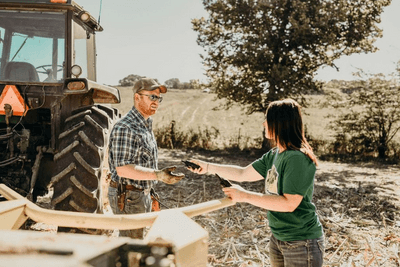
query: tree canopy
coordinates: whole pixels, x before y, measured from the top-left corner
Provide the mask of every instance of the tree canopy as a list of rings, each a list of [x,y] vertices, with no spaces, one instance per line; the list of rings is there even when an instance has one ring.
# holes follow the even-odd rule
[[[167,86],[169,87],[167,88],[179,88],[179,87],[181,83],[179,79],[177,78],[172,78],[167,80],[163,83]]]
[[[118,81],[121,86],[134,86],[135,83],[140,79],[146,77],[144,76],[137,75],[131,74],[122,79]]]
[[[209,0],[203,0],[204,9],[209,13],[209,18],[192,19],[193,28],[198,34],[197,43],[205,49],[206,55],[202,57],[212,87],[216,89],[219,98],[226,98],[229,105],[237,102],[247,107],[248,113],[264,111],[270,101],[287,97],[300,98],[304,93],[320,89],[322,84],[314,79],[316,72],[322,65],[336,67],[333,61],[343,55],[349,55],[353,53],[372,52],[377,51],[374,42],[382,35],[382,31],[378,26],[383,8],[391,3],[391,0]]]
[[[180,89],[201,89],[201,85],[199,80],[197,79],[192,79],[188,82],[182,82],[177,78],[172,78],[167,80],[163,83],[169,88]],[[133,74],[131,74],[118,81],[121,86],[134,86],[135,83],[140,79],[146,77],[146,76],[137,75]],[[157,78],[153,78],[156,82],[160,83]]]

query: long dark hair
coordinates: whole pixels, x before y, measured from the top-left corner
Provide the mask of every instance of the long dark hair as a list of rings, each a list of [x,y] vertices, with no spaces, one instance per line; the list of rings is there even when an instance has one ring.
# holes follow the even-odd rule
[[[276,143],[288,150],[299,150],[309,157],[316,165],[318,164],[316,156],[315,156],[311,147],[305,137],[300,105],[295,101],[291,99],[283,99],[285,100],[274,101],[269,104],[266,113],[266,117],[269,135],[276,141]]]

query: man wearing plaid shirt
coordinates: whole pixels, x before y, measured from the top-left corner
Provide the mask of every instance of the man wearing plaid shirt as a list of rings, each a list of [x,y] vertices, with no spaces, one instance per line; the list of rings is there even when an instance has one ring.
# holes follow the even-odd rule
[[[149,192],[158,180],[168,184],[173,184],[180,181],[185,175],[181,173],[177,174],[172,173],[177,167],[170,167],[159,170],[157,162],[158,156],[157,144],[152,129],[152,120],[151,115],[155,114],[162,100],[161,93],[167,93],[166,87],[149,78],[143,78],[136,82],[133,88],[134,94],[134,105],[127,115],[117,122],[113,128],[110,136],[109,149],[109,163],[111,175],[111,179],[108,194],[110,205],[114,214],[131,214],[151,212],[152,200]],[[135,229],[133,230],[124,230],[120,231],[120,236],[127,236],[133,238],[139,239],[143,238],[143,229]]]

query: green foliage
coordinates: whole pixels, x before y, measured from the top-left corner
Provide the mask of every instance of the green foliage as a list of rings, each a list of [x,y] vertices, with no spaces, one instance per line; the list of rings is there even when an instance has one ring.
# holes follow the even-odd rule
[[[119,81],[119,84],[122,86],[133,86],[136,82],[138,80],[144,77],[146,76],[143,76],[131,74],[127,76]]]
[[[217,148],[216,139],[219,137],[220,133],[218,129],[214,127],[208,128],[208,127],[203,130],[199,128],[197,132],[191,128],[185,132],[178,130],[174,127],[175,122],[173,121],[170,126],[159,128],[154,131],[158,146],[164,148],[192,148],[200,148],[208,150],[212,150]]]
[[[395,149],[396,145],[390,145],[400,128],[400,88],[396,80],[386,80],[383,75],[374,75],[368,79],[350,83],[351,87],[346,89],[349,93],[344,98],[338,97],[332,103],[335,108],[344,108],[345,112],[339,115],[334,122],[333,127],[337,133],[335,142],[333,148],[336,151],[360,155],[373,155],[376,153],[382,159],[387,157],[391,147]],[[394,149],[392,152],[396,153]]]
[[[177,78],[171,78],[171,79],[166,80],[164,84],[168,86],[168,88],[179,89],[200,89],[201,87],[201,85],[198,79],[192,79],[188,82],[179,82],[181,81]]]
[[[169,88],[179,89],[177,88],[179,88],[181,83],[179,79],[177,78],[170,78],[172,79],[168,79],[164,84]]]
[[[372,43],[383,34],[377,26],[384,7],[390,4],[392,0],[339,0],[331,1],[309,0],[278,0],[274,1],[240,0],[203,0],[204,7],[209,14],[209,18],[192,19],[193,29],[198,32],[198,44],[204,48],[207,53],[203,58],[207,71],[207,75],[211,80],[210,86],[216,89],[219,98],[227,98],[229,107],[235,101],[247,107],[248,113],[259,112],[264,112],[269,102],[289,96],[296,99],[301,99],[304,93],[320,89],[322,85],[313,79],[316,72],[323,65],[335,67],[333,61],[343,55],[349,55],[353,53],[372,52],[376,50]]]
[[[248,136],[243,136],[239,130],[238,134],[229,138],[221,138],[221,133],[215,126],[202,128],[198,127],[197,131],[191,128],[184,130],[175,127],[175,121],[172,121],[169,126],[159,128],[154,131],[158,146],[162,148],[193,149],[215,150],[224,149],[236,150],[237,151],[249,149],[261,149],[262,138],[256,138],[254,139]],[[271,146],[267,147],[271,149]]]
[[[212,135],[207,142],[197,142],[198,147],[193,141],[191,149],[202,149],[215,150],[225,153],[243,153],[266,152],[274,145],[267,142],[262,150],[260,146],[263,142],[262,135],[264,116],[260,113],[245,115],[238,104],[234,105],[228,112],[224,110],[214,110],[214,108],[223,105],[225,100],[221,99],[214,101],[215,93],[205,94],[198,90],[179,90],[171,89],[166,95],[159,110],[153,117],[154,121],[153,126],[159,146],[163,148],[179,147],[185,149],[184,144],[190,144],[189,140],[204,140],[205,131],[211,132],[218,131],[218,135],[215,139]],[[350,110],[350,106],[347,102],[347,97],[359,89],[359,81],[336,81],[325,84],[323,93],[305,96],[309,105],[302,109],[306,136],[315,153],[321,160],[344,160],[348,161],[359,160],[377,160],[378,151],[364,152],[356,154],[356,146],[350,142],[350,136],[344,129],[330,123]],[[132,109],[132,90],[127,87],[120,88],[122,103],[111,105],[119,110],[124,115]],[[395,137],[389,142],[386,162],[395,162],[400,161],[400,130]],[[175,142],[169,142],[170,122],[176,120]],[[331,92],[335,98],[327,94]],[[326,126],[332,125],[331,130]],[[198,135],[192,139],[191,135]],[[393,96],[399,96],[395,92]],[[199,135],[204,136],[199,139]]]
[[[118,81],[121,86],[134,86],[135,82],[142,78],[149,77],[147,76],[143,76],[132,74],[131,74]],[[157,78],[150,77],[152,78],[158,83],[160,83]]]

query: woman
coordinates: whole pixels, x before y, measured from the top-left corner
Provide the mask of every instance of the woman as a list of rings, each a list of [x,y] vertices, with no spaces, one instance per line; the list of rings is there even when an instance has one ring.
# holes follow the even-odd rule
[[[265,194],[248,191],[237,185],[231,187],[223,188],[224,193],[235,202],[245,202],[266,209],[272,235],[270,241],[270,258],[272,266],[294,266],[298,267],[307,266],[322,266],[323,260],[324,244],[323,230],[318,218],[312,199],[317,160],[305,137],[300,107],[296,101],[289,99],[271,102],[266,113],[266,119],[264,123],[266,138],[275,140],[277,146],[246,167],[214,164],[198,160],[192,160],[201,167],[197,169],[188,168],[194,172],[200,174],[217,174],[226,179],[239,182],[265,180]]]

